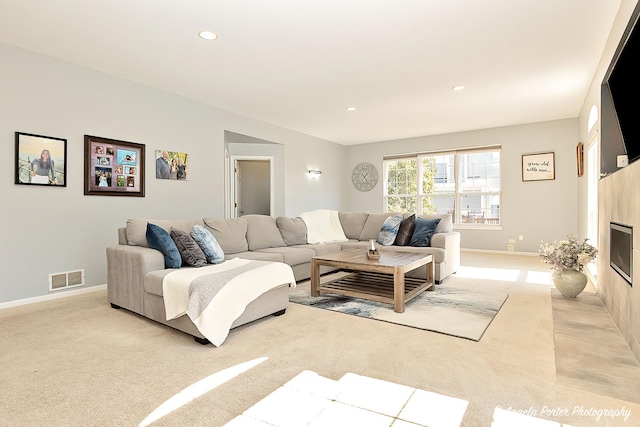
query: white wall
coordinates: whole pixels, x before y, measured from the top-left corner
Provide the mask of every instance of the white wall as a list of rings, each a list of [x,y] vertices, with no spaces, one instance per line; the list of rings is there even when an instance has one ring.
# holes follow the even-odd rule
[[[345,173],[345,181],[349,183],[351,171],[356,164],[362,161],[372,162],[378,169],[381,179],[376,187],[367,193],[360,192],[350,185],[347,191],[347,210],[383,211],[382,199],[384,183],[382,175],[383,157],[387,155],[493,145],[501,145],[502,181],[502,230],[460,229],[462,248],[507,251],[508,239],[516,239],[515,252],[537,252],[541,240],[550,241],[577,233],[578,189],[575,155],[575,147],[578,141],[577,118],[554,121],[433,136],[350,146],[348,152],[348,169]],[[521,182],[521,154],[547,151],[555,152],[556,178],[551,181]],[[519,235],[525,236],[523,241],[518,240]]]
[[[284,173],[284,211],[291,216],[315,207],[342,208],[343,199],[341,180],[345,167],[345,147],[199,103],[8,45],[0,43],[0,151],[0,193],[3,197],[3,235],[0,241],[0,303],[48,294],[48,274],[84,268],[88,287],[106,283],[106,247],[116,243],[116,229],[123,226],[128,218],[193,218],[224,215],[224,130],[277,142],[285,146]],[[146,144],[146,197],[83,196],[83,138],[85,134]],[[54,188],[14,184],[15,131],[67,138],[67,188]],[[154,153],[158,148],[189,153],[189,181],[156,180],[153,167]],[[320,182],[308,180],[305,171],[313,164],[324,171]]]

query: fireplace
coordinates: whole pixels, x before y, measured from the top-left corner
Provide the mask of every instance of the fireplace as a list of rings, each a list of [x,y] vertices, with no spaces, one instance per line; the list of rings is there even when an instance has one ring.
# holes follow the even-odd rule
[[[610,267],[625,279],[630,286],[632,286],[633,280],[633,227],[615,222],[610,222],[610,246],[609,250],[610,260]]]

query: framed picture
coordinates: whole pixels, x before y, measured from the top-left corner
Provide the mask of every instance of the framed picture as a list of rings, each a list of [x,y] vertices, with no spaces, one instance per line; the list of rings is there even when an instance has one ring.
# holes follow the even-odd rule
[[[583,144],[584,143],[580,142],[577,145],[576,150],[577,172],[577,176],[579,177],[583,176],[584,172],[584,149]]]
[[[85,165],[84,176],[84,195],[123,196],[133,196],[144,197],[144,172],[145,146],[141,144],[85,135],[84,140],[84,161]]]
[[[66,187],[67,155],[67,139],[32,134],[19,132],[15,132],[15,184],[40,185]]]
[[[523,154],[522,157],[522,180],[525,181],[555,180],[555,152],[543,152],[545,153]]]
[[[156,160],[156,178],[159,179],[188,180],[188,154],[166,150],[156,150],[155,154]]]

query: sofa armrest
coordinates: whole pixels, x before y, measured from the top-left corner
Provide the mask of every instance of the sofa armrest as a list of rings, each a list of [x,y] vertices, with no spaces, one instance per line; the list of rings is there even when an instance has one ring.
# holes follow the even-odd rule
[[[444,249],[456,249],[459,253],[460,245],[460,232],[443,232],[433,234],[431,238],[431,246]]]
[[[165,269],[164,257],[161,252],[147,247],[124,245],[106,248],[107,260],[107,276],[108,298],[110,303],[143,315],[144,276],[147,272]]]
[[[450,232],[436,233],[432,236],[431,243],[432,247],[441,248],[445,250],[445,260],[440,270],[440,280],[442,280],[449,275],[458,271],[460,264],[460,232]]]

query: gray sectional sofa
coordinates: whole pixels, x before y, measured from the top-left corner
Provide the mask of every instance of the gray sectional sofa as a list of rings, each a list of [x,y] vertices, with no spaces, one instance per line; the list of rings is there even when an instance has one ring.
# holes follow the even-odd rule
[[[174,228],[189,232],[194,225],[203,226],[211,231],[224,251],[226,259],[239,257],[248,259],[283,262],[292,267],[296,281],[309,279],[311,258],[317,255],[361,247],[366,249],[369,239],[377,239],[384,222],[392,213],[340,212],[338,216],[347,241],[308,244],[305,222],[300,218],[274,217],[262,215],[249,215],[232,219],[209,217],[201,219],[181,220],[129,219],[125,228],[118,229],[118,245],[106,248],[108,298],[113,308],[123,308],[192,335],[200,342],[207,342],[186,315],[170,321],[166,320],[162,291],[162,280],[172,269],[165,269],[163,253],[148,246],[146,238],[147,223],[153,223],[169,231]],[[429,247],[397,246],[380,246],[381,251],[408,251],[434,255],[434,278],[437,284],[458,270],[460,259],[460,234],[452,230],[451,215],[421,215],[427,219],[441,218]],[[289,291],[286,283],[252,302],[231,327],[236,327],[268,315],[284,313],[288,305]],[[425,271],[414,271],[414,275],[424,277]],[[331,271],[325,268],[320,273]]]

